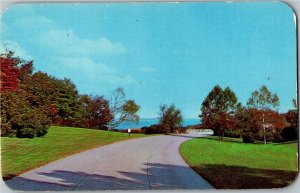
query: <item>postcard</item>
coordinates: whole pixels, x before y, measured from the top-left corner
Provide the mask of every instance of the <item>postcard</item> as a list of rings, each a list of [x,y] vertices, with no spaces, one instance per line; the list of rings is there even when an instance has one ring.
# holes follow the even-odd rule
[[[91,3],[21,3],[10,6],[1,17],[1,153],[2,177],[7,187],[15,191],[68,191],[139,190],[197,190],[220,189],[270,189],[287,187],[294,182],[298,174],[298,107],[297,84],[297,33],[296,16],[291,6],[282,2],[257,2],[109,2]]]

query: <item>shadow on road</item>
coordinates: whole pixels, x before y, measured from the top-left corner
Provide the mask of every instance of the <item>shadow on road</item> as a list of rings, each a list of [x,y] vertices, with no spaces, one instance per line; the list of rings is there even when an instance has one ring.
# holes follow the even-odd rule
[[[6,181],[7,186],[14,190],[33,191],[60,190],[119,190],[164,189],[200,189],[212,188],[208,185],[196,183],[199,181],[193,181],[193,179],[199,179],[198,175],[193,172],[190,172],[190,168],[181,166],[155,163],[148,163],[140,172],[118,171],[119,177],[102,175],[96,173],[101,173],[101,170],[91,173],[77,172],[58,170],[54,170],[50,172],[38,172],[34,180],[23,177],[16,177],[10,180]],[[193,183],[187,183],[191,181]]]

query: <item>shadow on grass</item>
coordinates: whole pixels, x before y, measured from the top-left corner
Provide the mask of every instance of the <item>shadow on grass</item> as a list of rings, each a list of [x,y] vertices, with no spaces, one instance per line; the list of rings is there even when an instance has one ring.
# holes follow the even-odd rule
[[[292,140],[294,141],[289,141],[278,143],[274,143],[274,145],[280,145],[289,144],[298,143],[298,140]]]
[[[279,170],[257,169],[245,167],[232,166],[213,164],[207,164],[209,165],[194,166],[193,169],[199,174],[216,188],[219,189],[262,189],[277,188],[281,188],[285,187],[289,185],[297,178],[298,172]]]
[[[206,137],[201,137],[204,139],[212,140],[216,141],[225,142],[239,143],[244,143],[242,139],[243,138],[236,138],[224,137],[223,140],[219,140],[218,136],[208,136]],[[294,141],[278,142],[279,143],[275,142],[274,143],[272,142],[267,142],[267,144],[278,145],[284,145],[289,144],[298,143],[298,140],[292,140]],[[256,142],[251,144],[264,144],[264,142],[262,141],[254,141]]]
[[[206,136],[208,137],[203,137],[203,139],[211,140],[215,141],[224,142],[239,143],[239,144],[243,143],[242,139],[240,138],[231,138],[225,137],[221,140],[217,137],[219,136]]]

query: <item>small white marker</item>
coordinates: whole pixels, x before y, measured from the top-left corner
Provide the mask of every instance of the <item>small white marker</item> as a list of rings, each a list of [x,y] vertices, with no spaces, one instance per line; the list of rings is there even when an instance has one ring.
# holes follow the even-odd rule
[[[131,129],[128,129],[128,132],[130,138]]]

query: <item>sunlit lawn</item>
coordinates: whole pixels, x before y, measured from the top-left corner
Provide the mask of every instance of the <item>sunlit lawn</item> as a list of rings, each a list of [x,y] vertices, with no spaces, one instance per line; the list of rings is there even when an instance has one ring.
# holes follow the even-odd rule
[[[279,144],[272,143],[267,145],[259,144],[244,144],[240,139],[226,138],[223,142],[214,137],[210,137],[208,138],[199,138],[190,140],[181,145],[180,150],[183,157],[192,168],[214,186],[217,188],[233,189],[246,188],[275,188],[284,187],[290,184],[295,178],[297,174],[298,168],[297,151],[298,153],[298,143],[294,142]]]
[[[8,179],[28,170],[32,169],[50,162],[67,156],[78,152],[122,140],[126,140],[129,139],[128,134],[116,132],[77,128],[65,127],[58,127],[54,126],[48,129],[48,134],[44,137],[41,138],[27,139],[1,137],[2,176],[4,179]],[[147,135],[141,134],[131,134],[131,138],[144,137]]]

